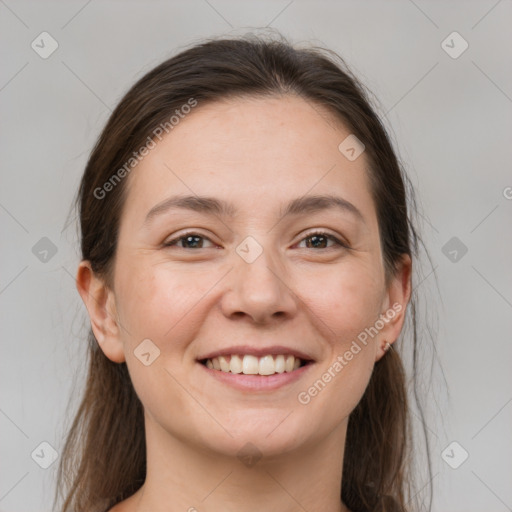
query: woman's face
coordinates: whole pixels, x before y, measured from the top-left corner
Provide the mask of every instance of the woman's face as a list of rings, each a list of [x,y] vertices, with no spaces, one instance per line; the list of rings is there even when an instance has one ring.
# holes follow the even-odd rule
[[[339,427],[342,432],[349,415],[362,396],[376,360],[383,356],[385,341],[394,342],[400,331],[408,298],[406,270],[386,288],[377,217],[369,187],[365,152],[351,162],[337,147],[351,134],[319,107],[294,96],[236,99],[197,107],[165,136],[131,172],[120,227],[113,286],[108,305],[118,325],[105,334],[95,332],[106,355],[116,362],[126,361],[136,391],[144,406],[148,431],[162,432],[205,451],[234,455],[249,442],[265,456],[313,447]],[[338,202],[312,201],[312,196],[337,198]],[[191,195],[180,207],[167,202]],[[307,364],[292,371],[286,365]]]

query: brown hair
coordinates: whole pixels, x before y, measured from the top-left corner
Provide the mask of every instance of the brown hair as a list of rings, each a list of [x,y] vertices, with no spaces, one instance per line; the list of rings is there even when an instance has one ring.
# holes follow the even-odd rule
[[[406,183],[413,190],[397,159],[384,126],[370,105],[368,93],[339,56],[327,50],[316,48],[298,49],[284,39],[249,36],[208,40],[183,51],[162,63],[142,77],[124,96],[110,117],[91,154],[80,184],[77,203],[80,217],[82,259],[90,261],[93,271],[111,285],[119,224],[126,193],[125,180],[119,180],[104,197],[98,198],[98,192],[147,140],[155,140],[155,129],[168,121],[170,115],[193,98],[200,104],[237,96],[296,94],[312,104],[325,107],[364,143],[372,194],[376,207],[387,280],[397,271],[403,254],[416,256],[419,239],[408,212]],[[131,383],[126,363],[114,363],[104,355],[90,329],[88,340],[89,367],[85,392],[65,443],[59,467],[56,497],[63,496],[62,512],[103,512],[133,494],[145,482],[146,462],[143,408]],[[377,363],[363,397],[349,418],[342,481],[342,500],[353,511],[409,511],[410,477],[408,471],[410,436],[407,395],[402,361],[396,349],[392,349]],[[414,293],[408,306],[414,327],[411,343],[417,345]]]

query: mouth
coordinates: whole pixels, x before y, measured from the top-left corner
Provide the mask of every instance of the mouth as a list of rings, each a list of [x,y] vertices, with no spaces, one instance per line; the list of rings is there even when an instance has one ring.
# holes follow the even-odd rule
[[[312,364],[313,360],[304,359],[292,354],[268,354],[260,357],[250,354],[233,354],[229,355],[222,355],[198,360],[198,362],[211,370],[229,374],[237,374],[269,377],[277,374],[292,373],[305,366]]]

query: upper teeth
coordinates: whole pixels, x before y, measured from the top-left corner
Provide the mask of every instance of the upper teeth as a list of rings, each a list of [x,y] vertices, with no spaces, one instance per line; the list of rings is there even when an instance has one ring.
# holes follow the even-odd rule
[[[229,356],[221,356],[206,360],[206,365],[208,368],[237,374],[241,373],[249,375],[270,375],[277,373],[290,372],[300,367],[301,360],[292,355],[267,355],[259,358],[252,355],[245,355],[242,357],[238,355],[233,355]]]

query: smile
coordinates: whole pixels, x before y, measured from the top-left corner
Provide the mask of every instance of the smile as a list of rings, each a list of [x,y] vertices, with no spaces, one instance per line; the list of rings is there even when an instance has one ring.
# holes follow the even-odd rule
[[[215,357],[201,361],[207,368],[226,373],[237,374],[251,375],[270,376],[275,374],[288,373],[292,372],[307,364],[307,362],[291,354],[285,355],[284,354],[274,355],[269,354],[261,357],[257,357],[249,354],[243,355],[228,355]]]

